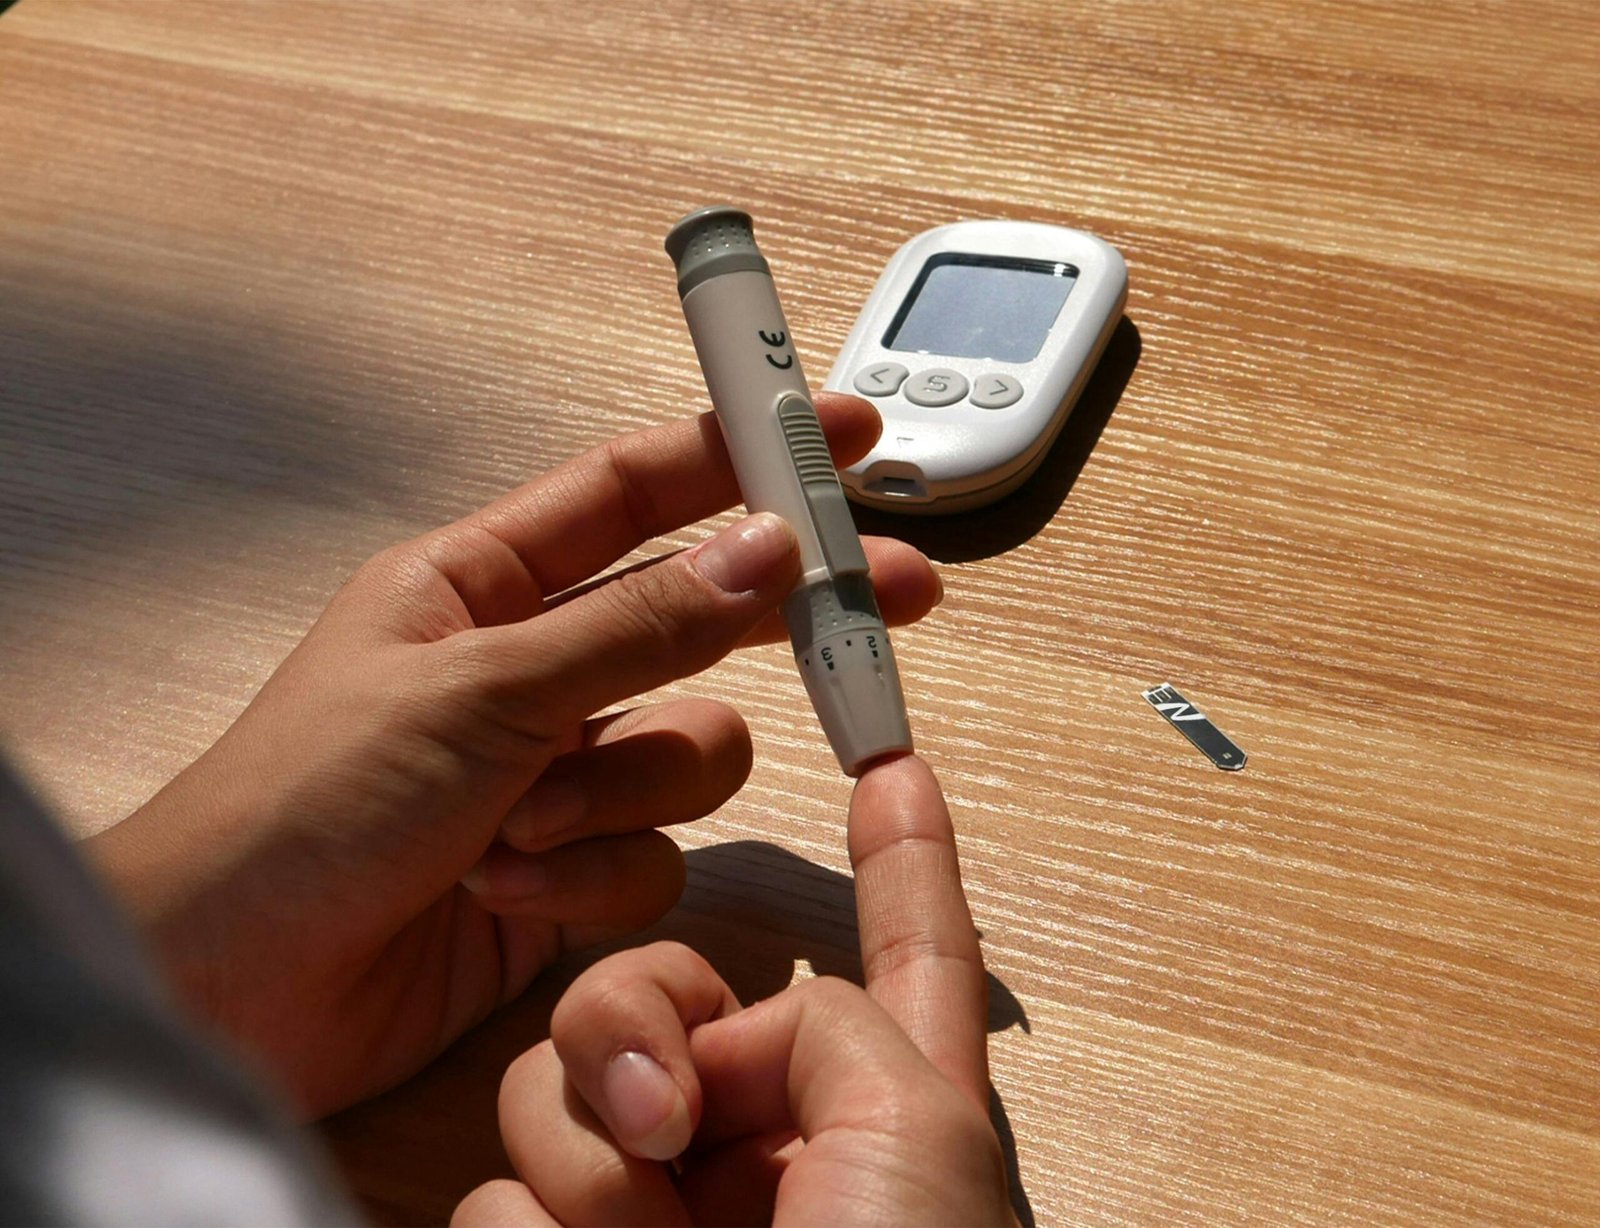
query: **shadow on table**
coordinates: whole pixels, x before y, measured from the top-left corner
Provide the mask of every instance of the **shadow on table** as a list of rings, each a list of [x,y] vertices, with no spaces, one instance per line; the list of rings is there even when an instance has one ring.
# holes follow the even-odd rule
[[[563,992],[584,969],[611,951],[666,940],[682,942],[704,955],[745,1004],[776,994],[790,984],[800,960],[814,973],[861,981],[853,880],[767,842],[737,841],[688,852],[688,883],[679,908],[647,932],[561,961],[541,976],[526,994],[499,1012],[405,1085],[323,1122],[323,1132],[351,1186],[375,1221],[398,1225],[443,1222],[460,1199],[478,1184],[510,1173],[498,1136],[496,1101],[500,1077],[515,1058],[547,1037],[550,1015]],[[1015,1141],[1001,1098],[991,1090],[991,1115],[1005,1155],[1014,1207],[1024,1226],[1035,1222],[1020,1180]],[[1029,1028],[1025,1008],[1004,984],[990,975],[988,1029]]]
[[[1110,419],[1139,360],[1142,348],[1140,333],[1129,317],[1121,318],[1092,376],[1038,471],[1017,491],[990,506],[946,516],[902,515],[851,505],[860,532],[904,539],[938,562],[955,563],[991,557],[1009,550],[1030,539],[1052,519],[1066,499]]]
[[[0,258],[0,498],[13,514],[0,519],[0,565],[11,585],[40,587],[145,560],[153,567],[179,552],[186,558],[227,558],[242,548],[235,536],[310,504],[325,507],[334,518],[353,508],[406,508],[415,498],[415,460],[440,453],[439,427],[422,414],[389,412],[408,395],[376,361],[365,371],[330,349],[314,324],[293,325],[249,304],[196,304],[155,279],[135,289],[126,279],[103,284],[81,271],[63,271],[54,279],[6,263]],[[22,613],[0,598],[0,628]],[[349,553],[358,560],[366,551],[358,544]]]
[[[691,851],[686,856],[689,878],[679,909],[656,927],[659,932],[681,927],[692,932],[703,950],[743,1003],[771,996],[791,984],[795,962],[803,960],[816,975],[841,977],[859,983],[862,978],[853,878],[824,868],[779,846],[759,841],[735,841]],[[1031,1030],[1023,1005],[1000,980],[990,973],[988,1027],[994,1033],[1019,1025],[1025,1033]],[[752,960],[740,958],[757,930],[763,932],[756,941],[782,958]],[[721,932],[707,939],[698,920],[713,919]],[[653,933],[652,937],[673,938],[672,933]],[[720,961],[712,951],[729,957]]]

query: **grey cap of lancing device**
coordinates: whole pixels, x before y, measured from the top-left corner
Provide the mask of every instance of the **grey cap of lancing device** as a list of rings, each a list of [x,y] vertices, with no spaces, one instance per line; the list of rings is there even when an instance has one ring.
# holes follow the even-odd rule
[[[665,248],[678,271],[678,290],[681,297],[706,280],[724,273],[750,270],[771,273],[754,240],[752,219],[749,214],[732,206],[718,205],[695,210],[678,221],[665,238]]]

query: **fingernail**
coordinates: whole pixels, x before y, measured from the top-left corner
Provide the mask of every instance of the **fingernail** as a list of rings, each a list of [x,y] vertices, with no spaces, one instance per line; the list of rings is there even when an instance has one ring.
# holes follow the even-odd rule
[[[786,521],[773,513],[758,513],[730,526],[693,550],[690,556],[692,565],[716,586],[730,593],[742,593],[758,588],[789,558],[796,548],[795,536]]]
[[[672,1159],[682,1153],[689,1144],[692,1130],[688,1106],[676,1082],[666,1070],[646,1053],[630,1051],[619,1054],[610,1061],[603,1077],[603,1093],[610,1109],[611,1123],[619,1136],[617,1141],[631,1153],[644,1158],[661,1161]]]
[[[945,594],[945,589],[941,569],[936,565],[932,565],[933,574],[936,582],[937,590],[934,604],[937,605],[943,602]]]

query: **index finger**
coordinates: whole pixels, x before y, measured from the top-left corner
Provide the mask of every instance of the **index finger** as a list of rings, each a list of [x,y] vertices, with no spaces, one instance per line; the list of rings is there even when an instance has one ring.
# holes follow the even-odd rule
[[[986,1036],[987,984],[978,937],[962,887],[952,820],[935,776],[923,761],[913,755],[869,767],[856,784],[849,816],[849,850],[854,869],[861,949],[866,987],[939,1071],[984,1110],[989,1102]]]
[[[466,518],[465,525],[488,531],[513,551],[543,595],[552,595],[583,581],[653,537],[721,512],[740,500],[740,492],[714,413],[703,413],[695,419],[635,432],[579,455]],[[867,453],[882,427],[875,410],[859,397],[821,392],[814,403],[836,464],[848,465]]]

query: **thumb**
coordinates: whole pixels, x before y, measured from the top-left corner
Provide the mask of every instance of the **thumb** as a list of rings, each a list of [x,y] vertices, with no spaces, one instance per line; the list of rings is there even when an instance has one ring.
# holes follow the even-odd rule
[[[795,586],[799,570],[798,544],[790,526],[779,516],[762,512],[735,523],[698,546],[624,573],[525,622],[463,633],[474,664],[475,682],[493,698],[511,701],[521,713],[531,713],[536,733],[551,736],[609,705],[710,667],[732,650]],[[526,729],[527,715],[517,722]]]

